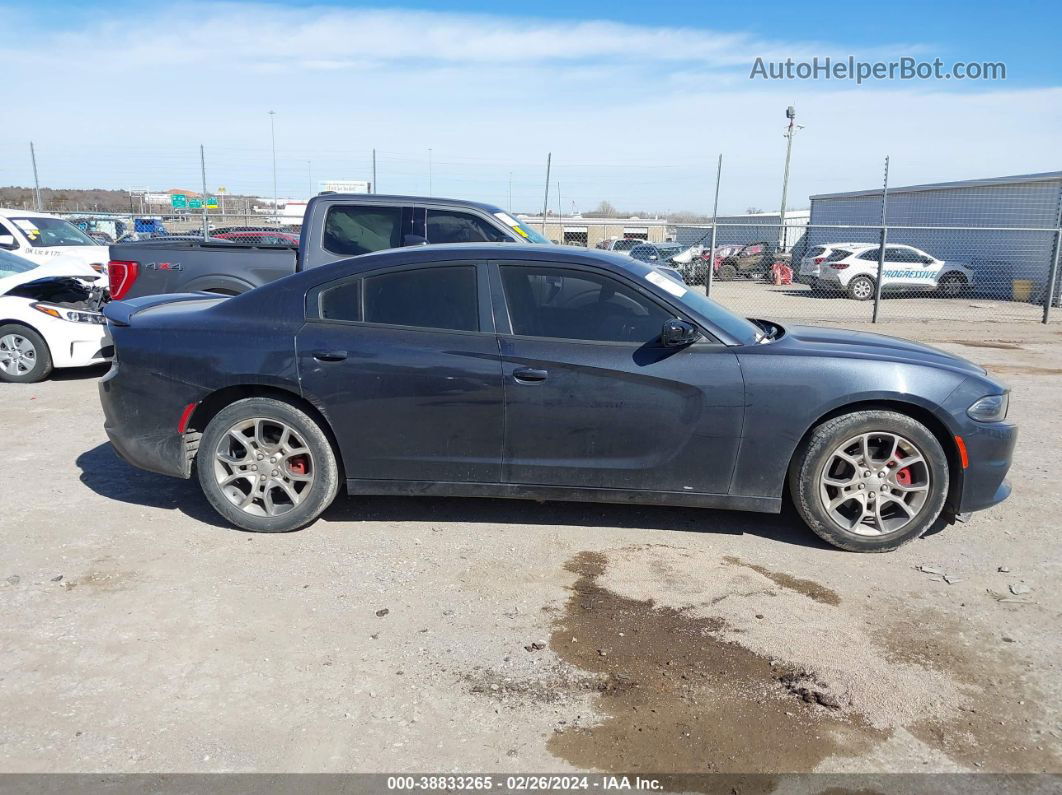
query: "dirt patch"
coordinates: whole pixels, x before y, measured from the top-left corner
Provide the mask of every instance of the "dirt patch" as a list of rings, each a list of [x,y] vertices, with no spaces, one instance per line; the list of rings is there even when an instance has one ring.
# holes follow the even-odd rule
[[[943,342],[967,347],[1006,350],[1023,350],[1021,345],[1002,340],[964,340],[950,339],[941,341]]]
[[[94,569],[77,578],[63,581],[60,586],[67,590],[79,589],[97,592],[114,592],[128,589],[136,576],[134,572],[124,571],[103,571]]]
[[[852,712],[806,700],[783,682],[799,678],[803,673],[723,638],[721,620],[694,617],[681,610],[619,596],[597,584],[608,563],[601,553],[582,552],[567,567],[579,576],[550,640],[550,648],[565,662],[622,687],[605,687],[597,701],[605,720],[590,727],[560,728],[547,743],[550,752],[581,768],[611,771],[758,772],[810,771],[828,755],[859,755],[888,735]]]
[[[841,601],[839,596],[833,591],[812,580],[798,578],[787,574],[770,571],[764,567],[746,562],[734,556],[724,556],[723,560],[728,564],[746,567],[762,575],[779,586],[802,594],[815,601],[834,606],[839,605]]]
[[[1021,659],[995,639],[969,637],[969,628],[958,621],[944,619],[938,614],[924,613],[907,623],[890,627],[883,636],[889,659],[947,671],[965,685],[965,696],[953,715],[945,720],[929,720],[913,724],[908,729],[914,736],[973,769],[1022,772],[1057,772],[1062,769],[1062,757],[1057,736],[1038,727],[1051,725],[1042,706],[1047,699],[1024,679]]]
[[[1062,368],[1048,368],[1024,365],[992,364],[981,364],[980,366],[992,373],[996,373],[1026,375],[1062,375]]]

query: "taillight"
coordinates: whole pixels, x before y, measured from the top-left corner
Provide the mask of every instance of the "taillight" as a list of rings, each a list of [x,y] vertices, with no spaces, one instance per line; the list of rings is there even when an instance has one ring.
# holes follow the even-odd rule
[[[831,263],[830,266],[832,269],[839,270],[847,269],[849,267],[849,263],[840,262],[836,263]]]
[[[108,275],[109,287],[112,300],[121,300],[129,292],[139,275],[139,263],[135,261],[110,261],[108,265]]]
[[[818,265],[823,263],[824,262],[826,258],[824,257],[816,257],[814,260],[814,264]]]

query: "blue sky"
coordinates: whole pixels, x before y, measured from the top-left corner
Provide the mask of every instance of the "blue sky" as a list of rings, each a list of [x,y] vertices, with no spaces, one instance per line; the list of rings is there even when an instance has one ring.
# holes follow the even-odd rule
[[[315,2],[47,2],[0,2],[0,68],[10,86],[30,86],[18,97],[26,112],[8,113],[0,127],[0,184],[30,184],[28,141],[37,146],[42,183],[59,187],[197,187],[199,143],[207,149],[208,186],[268,195],[272,180],[268,110],[275,109],[280,194],[303,197],[322,179],[366,179],[376,147],[381,190],[422,193],[428,189],[428,148],[432,148],[432,192],[507,203],[511,173],[514,210],[540,207],[545,154],[551,150],[564,209],[590,209],[603,199],[633,210],[708,209],[717,153],[724,153],[723,211],[776,205],[784,150],[784,107],[795,103],[803,125],[794,145],[791,205],[806,205],[808,194],[876,186],[885,154],[892,156],[894,185],[1061,169],[1062,113],[1061,3],[775,3],[541,1],[523,6],[477,0],[375,4]],[[1008,79],[994,82],[918,81],[856,85],[831,81],[749,81],[748,73],[757,55],[772,59],[826,56],[888,61],[908,54],[923,59],[1005,62]]]

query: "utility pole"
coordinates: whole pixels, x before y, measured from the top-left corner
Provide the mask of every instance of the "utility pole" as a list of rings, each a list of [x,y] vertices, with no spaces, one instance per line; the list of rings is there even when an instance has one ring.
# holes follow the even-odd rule
[[[428,195],[431,196],[432,194],[432,149],[429,147],[427,151],[428,157]]]
[[[205,166],[205,154],[204,147],[201,143],[200,150],[201,158],[202,194],[202,228],[204,241],[209,238],[209,228],[207,204],[207,186]]]
[[[510,170],[509,174],[508,187],[508,211],[511,215],[512,211],[512,173]]]
[[[275,133],[275,127],[274,120],[276,115],[274,110],[270,110],[268,114],[270,117],[272,156],[273,188],[273,220],[274,224],[279,223],[278,215],[277,171],[276,160]]]
[[[308,188],[309,192],[308,197],[312,197],[314,195],[312,175],[312,161],[308,160],[307,163]]]
[[[786,240],[785,225],[788,185],[793,138],[797,130],[803,128],[795,124],[796,113],[795,106],[791,105],[786,108],[786,116],[789,121],[786,131],[784,135],[787,139],[786,154],[783,181],[780,213],[779,248],[784,251],[786,247]]]
[[[542,232],[545,237],[546,235],[546,219],[548,208],[548,198],[551,163],[551,152],[547,154],[547,164],[545,186],[545,192],[543,209]]]
[[[374,147],[372,150],[372,193],[378,193],[377,179],[376,151]]]
[[[714,278],[715,262],[715,254],[717,234],[717,228],[718,206],[721,177],[721,170],[723,158],[721,152],[718,157],[717,168],[717,173],[712,221],[711,238],[709,256],[705,281],[705,288],[706,296],[710,296]]]
[[[559,180],[556,184],[557,193],[558,215],[558,222],[560,225],[560,238],[563,243],[565,241],[563,219],[563,210]]]
[[[30,143],[31,158],[33,170],[35,190],[35,208],[38,212],[42,211],[42,204],[39,183],[37,164],[35,154],[35,149],[32,140]]]

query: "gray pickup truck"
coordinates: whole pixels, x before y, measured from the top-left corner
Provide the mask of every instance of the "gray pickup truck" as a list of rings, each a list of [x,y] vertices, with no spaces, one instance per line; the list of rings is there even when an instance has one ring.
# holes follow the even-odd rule
[[[163,238],[110,245],[108,273],[112,301],[148,295],[204,291],[233,296],[295,272],[379,250],[426,243],[515,242],[550,243],[546,238],[499,208],[483,203],[448,199],[372,194],[321,194],[308,203],[298,247],[278,245],[249,245],[219,239],[167,241]]]

